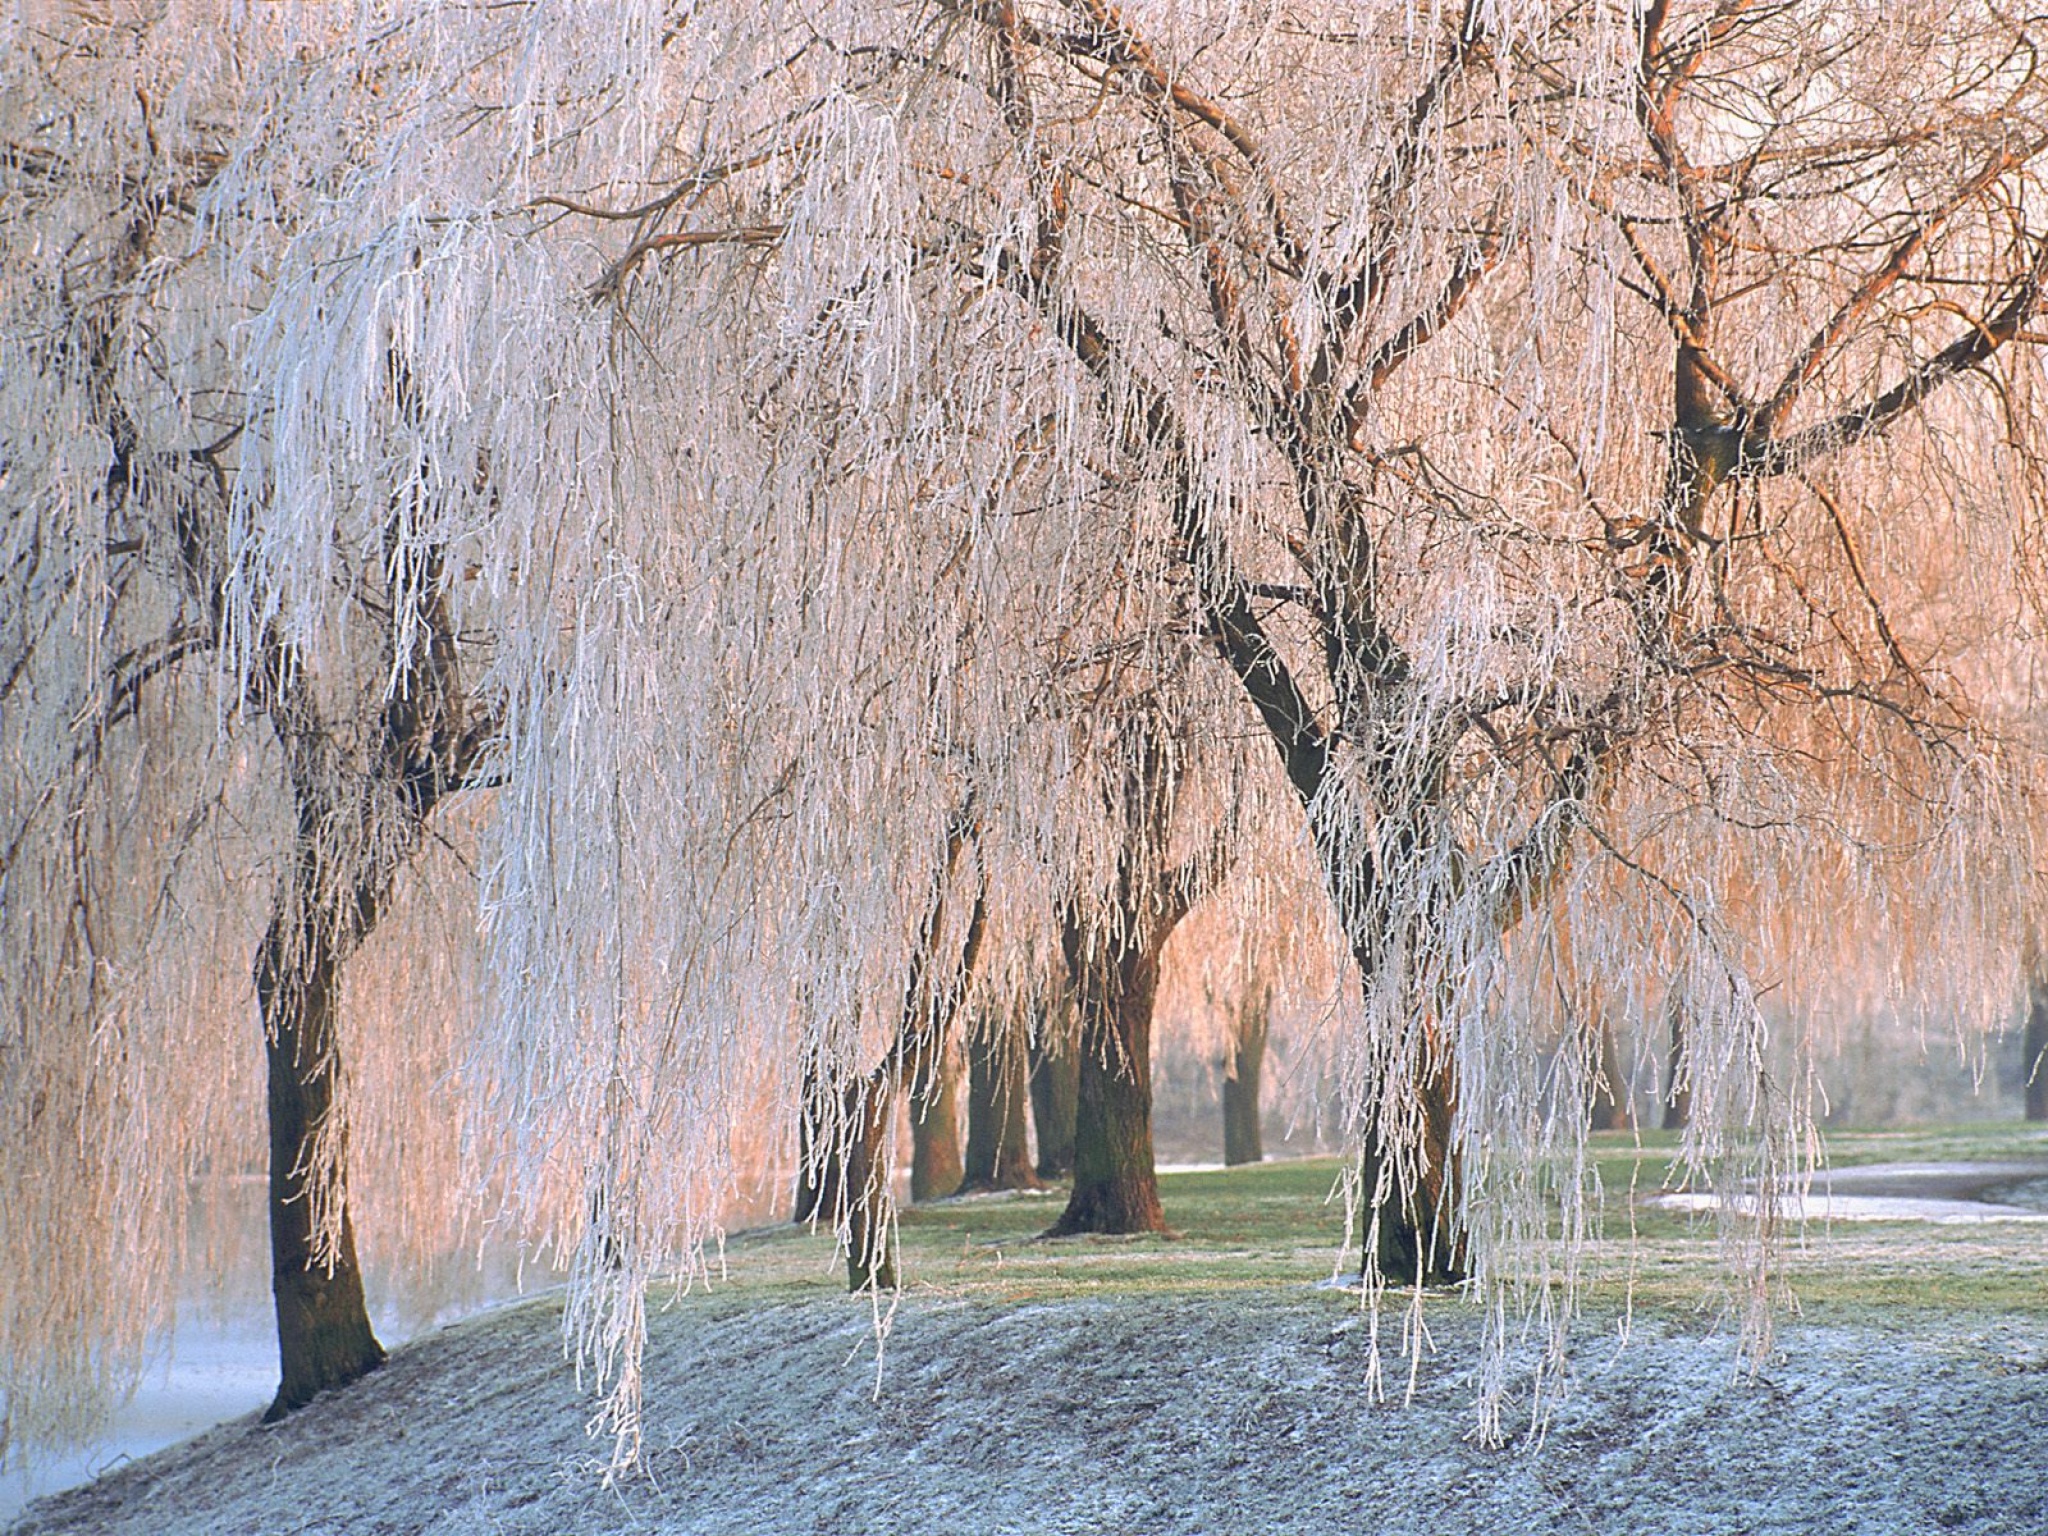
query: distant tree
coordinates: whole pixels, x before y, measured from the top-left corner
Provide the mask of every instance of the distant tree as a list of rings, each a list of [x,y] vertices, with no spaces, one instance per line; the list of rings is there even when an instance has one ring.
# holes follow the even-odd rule
[[[943,1198],[958,1191],[964,1176],[965,1163],[959,1127],[958,1086],[961,1071],[957,1052],[946,1052],[922,1083],[914,1084],[907,1101],[913,1141],[910,1189],[913,1203]]]
[[[2048,966],[2044,966],[2040,951],[2036,949],[2031,955],[2026,977],[2027,1014],[2024,1027],[2022,1059],[2025,1118],[2030,1121],[2048,1121]]]
[[[1040,1188],[1028,1145],[1029,1088],[1027,1046],[1021,1020],[1000,1016],[981,1020],[966,1036],[968,1136],[957,1186],[959,1193]]]
[[[1598,1065],[1589,1112],[1589,1129],[1596,1131],[1628,1130],[1634,1127],[1629,1080],[1623,1069],[1617,1037],[1611,1019],[1603,1015],[1594,1026],[1597,1035]]]
[[[1264,1158],[1261,1118],[1261,1089],[1273,998],[1272,989],[1270,985],[1248,987],[1240,996],[1233,1011],[1227,1054],[1221,1063],[1224,1161],[1227,1165],[1258,1163]]]
[[[1073,1010],[1063,985],[1042,1007],[1030,1043],[1029,1089],[1038,1154],[1034,1171],[1041,1180],[1053,1182],[1072,1173],[1079,1070],[1078,1044],[1073,1027]]]
[[[1684,1130],[1690,1121],[1692,1092],[1689,1077],[1690,1065],[1686,1057],[1687,1034],[1684,1024],[1683,1004],[1677,997],[1667,1000],[1665,1021],[1668,1035],[1668,1043],[1660,1128],[1667,1131]]]

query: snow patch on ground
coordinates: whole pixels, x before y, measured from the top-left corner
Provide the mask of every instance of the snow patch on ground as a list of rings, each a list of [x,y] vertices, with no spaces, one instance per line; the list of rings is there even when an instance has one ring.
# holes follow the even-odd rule
[[[1791,1222],[1822,1223],[1841,1221],[1922,1222],[1948,1225],[2002,1222],[2048,1223],[2048,1213],[2017,1207],[1969,1201],[1870,1196],[1787,1195],[1775,1201],[1779,1217]],[[1718,1209],[1722,1202],[1716,1194],[1676,1193],[1652,1197],[1648,1203],[1669,1209],[1700,1213]],[[1754,1199],[1744,1201],[1740,1208],[1747,1209],[1754,1206]]]
[[[1955,1162],[1886,1164],[1829,1171],[1817,1176],[1808,1190],[1781,1195],[1776,1202],[1779,1217],[1794,1223],[1863,1222],[1922,1222],[1949,1225],[1988,1223],[2048,1223],[2048,1173],[2040,1163],[1987,1163]],[[1722,1198],[1712,1193],[1677,1192],[1651,1196],[1646,1204],[1694,1213],[1719,1209]],[[1737,1197],[1753,1208],[1754,1195]]]
[[[1541,1437],[1490,1450],[1472,1440],[1474,1310],[1452,1296],[1428,1298],[1435,1354],[1413,1405],[1373,1404],[1365,1394],[1367,1336],[1353,1299],[1296,1288],[1226,1294],[1121,1296],[1008,1305],[914,1291],[896,1315],[877,1396],[868,1303],[826,1293],[781,1303],[734,1295],[687,1298],[656,1316],[647,1360],[646,1475],[608,1488],[583,1425],[590,1408],[560,1360],[558,1299],[525,1302],[416,1340],[371,1379],[271,1427],[247,1417],[30,1509],[16,1536],[234,1536],[238,1533],[517,1536],[628,1529],[646,1533],[1079,1532],[1473,1532],[2029,1532],[2048,1530],[2048,1319],[1999,1317],[1946,1330],[1788,1326],[1767,1369],[1749,1377],[1727,1338],[1670,1321],[1638,1318],[1625,1348],[1590,1327]]]

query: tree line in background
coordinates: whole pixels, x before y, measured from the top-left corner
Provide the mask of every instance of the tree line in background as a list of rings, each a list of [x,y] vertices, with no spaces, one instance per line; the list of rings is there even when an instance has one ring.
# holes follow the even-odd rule
[[[694,1268],[740,1173],[795,1158],[798,1214],[835,1231],[856,1289],[894,1284],[893,1125],[909,1105],[915,1195],[1072,1178],[1055,1232],[1160,1230],[1148,1073],[1168,941],[1198,931],[1224,1029],[1229,1146],[1255,1158],[1261,1050],[1275,992],[1323,999],[1368,1295],[1459,1280],[1501,1299],[1586,1217],[1585,1134],[1617,1112],[1618,1038],[1669,1040],[1667,1099],[1691,1166],[1722,1182],[1795,1174],[1808,1108],[1773,1072],[1763,992],[1801,1019],[1853,986],[1995,1028],[2031,962],[2030,1057],[2042,1054],[2038,824],[2048,118],[2039,22],[1986,4],[1278,4],[1064,0],[227,8],[176,1],[54,8],[0,22],[0,702],[0,1184],[19,1240],[0,1246],[0,1378],[11,1440],[77,1435],[122,1387],[173,1304],[201,1173],[241,1157],[261,1038],[283,1412],[376,1366],[355,1241],[366,1208],[400,1254],[491,1222],[570,1272],[566,1330],[631,1454],[647,1282]]]

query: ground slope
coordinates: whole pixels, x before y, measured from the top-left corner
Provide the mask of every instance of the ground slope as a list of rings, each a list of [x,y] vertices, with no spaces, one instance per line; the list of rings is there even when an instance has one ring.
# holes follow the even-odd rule
[[[242,1419],[30,1509],[15,1532],[151,1536],[353,1533],[800,1532],[1573,1532],[2048,1532],[2048,1319],[1992,1314],[1939,1327],[1787,1325],[1761,1377],[1738,1373],[1729,1341],[1670,1317],[1639,1319],[1625,1349],[1590,1324],[1545,1437],[1491,1450],[1472,1443],[1471,1311],[1450,1297],[1430,1300],[1436,1351],[1412,1406],[1371,1406],[1363,1389],[1368,1334],[1353,1297],[1292,1287],[1014,1302],[913,1293],[890,1335],[878,1397],[869,1308],[844,1296],[688,1298],[656,1317],[647,1366],[646,1475],[608,1490],[581,1426],[589,1408],[560,1362],[557,1304],[544,1298],[472,1320],[404,1347],[378,1375],[273,1427]]]

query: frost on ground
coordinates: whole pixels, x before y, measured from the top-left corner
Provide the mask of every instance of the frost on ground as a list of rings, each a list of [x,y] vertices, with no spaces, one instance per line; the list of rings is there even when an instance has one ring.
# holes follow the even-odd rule
[[[1777,1198],[1778,1215],[1787,1222],[1824,1224],[1843,1221],[1924,1222],[1951,1225],[1991,1223],[2048,1224],[2048,1173],[2038,1161],[1904,1163],[1826,1171],[1815,1179],[1809,1189]],[[1679,1192],[1651,1196],[1649,1204],[1666,1209],[1691,1212],[1713,1211],[1720,1203],[1719,1197],[1709,1193]]]
[[[1472,1314],[1432,1299],[1433,1357],[1414,1406],[1372,1406],[1362,1393],[1367,1329],[1347,1298],[1298,1290],[1006,1303],[912,1294],[891,1333],[878,1399],[868,1307],[842,1296],[770,1304],[734,1297],[687,1300],[655,1319],[647,1364],[646,1475],[606,1489],[596,1446],[580,1432],[587,1407],[560,1361],[555,1302],[524,1302],[414,1342],[365,1383],[268,1428],[247,1417],[30,1509],[14,1534],[456,1533],[1253,1532],[1830,1532],[2048,1532],[2048,1318],[2003,1316],[1930,1328],[1788,1326],[1761,1376],[1740,1374],[1728,1339],[1674,1322],[1640,1319],[1626,1348],[1588,1337],[1544,1438],[1493,1451],[1470,1443]]]

